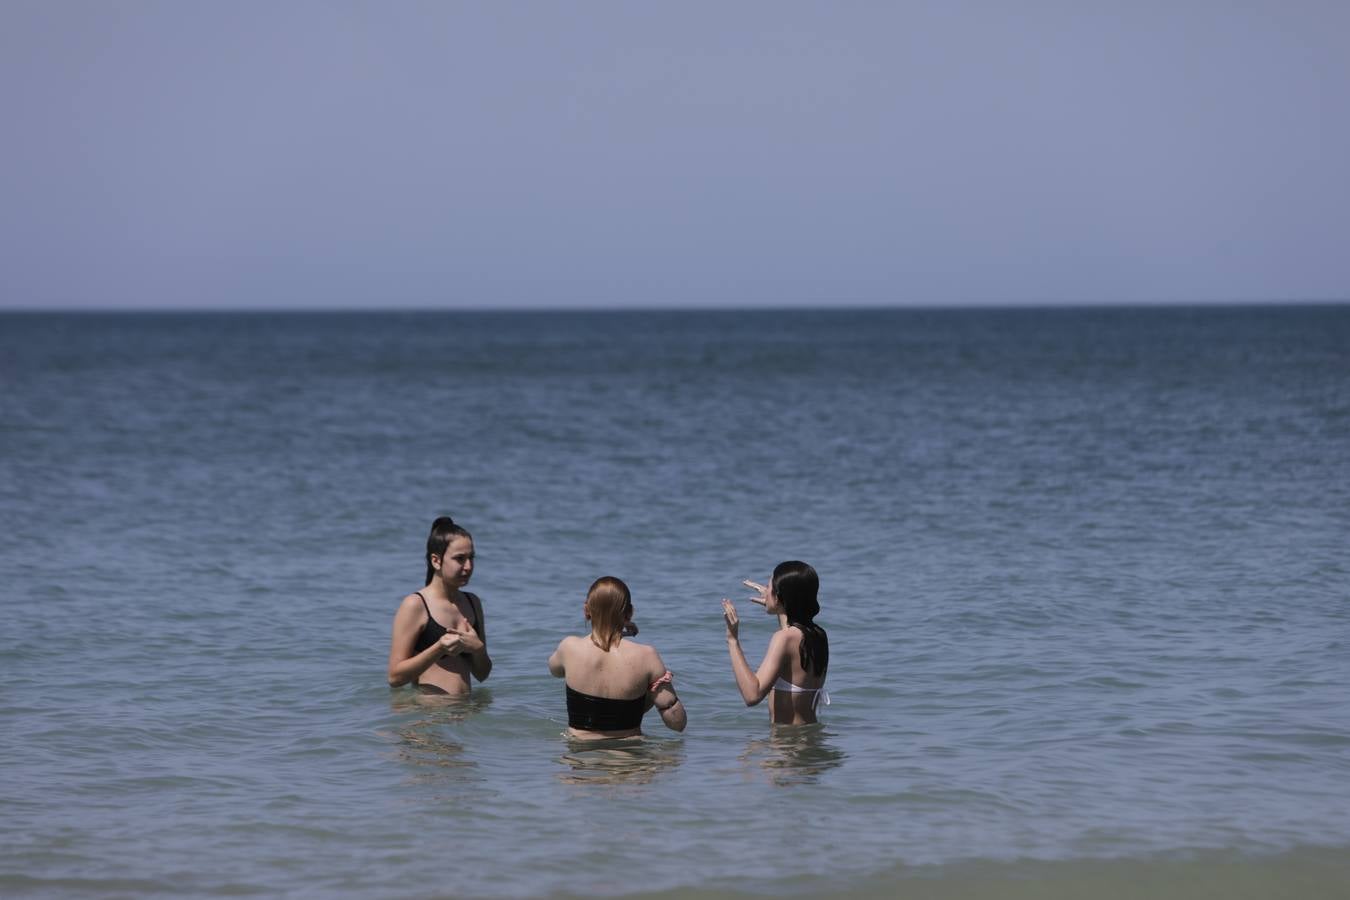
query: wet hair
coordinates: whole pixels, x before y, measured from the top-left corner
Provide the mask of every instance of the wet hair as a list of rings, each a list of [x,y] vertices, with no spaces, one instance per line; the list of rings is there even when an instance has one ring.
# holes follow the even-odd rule
[[[793,560],[780,563],[773,572],[772,583],[773,593],[782,607],[789,625],[796,627],[804,634],[800,645],[800,663],[806,672],[824,677],[828,666],[829,650],[827,633],[813,621],[820,610],[818,599],[819,580],[816,571],[809,565],[800,561]]]
[[[619,641],[625,622],[632,612],[631,596],[628,586],[621,580],[610,575],[598,579],[591,585],[587,595],[587,607],[597,645],[606,650]]]
[[[435,575],[435,570],[430,559],[434,555],[442,558],[447,548],[454,538],[463,536],[472,540],[471,535],[463,528],[456,524],[452,518],[448,516],[437,517],[433,523],[426,543],[426,583],[430,584]]]

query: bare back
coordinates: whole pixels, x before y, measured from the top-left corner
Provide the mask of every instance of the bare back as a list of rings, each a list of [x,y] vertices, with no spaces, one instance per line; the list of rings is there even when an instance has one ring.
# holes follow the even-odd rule
[[[575,690],[589,695],[611,699],[630,699],[646,694],[649,685],[661,675],[659,657],[651,646],[620,638],[608,651],[603,650],[588,637],[568,637],[563,641],[565,648],[566,684]]]
[[[568,688],[578,693],[608,700],[635,701],[642,698],[648,707],[656,705],[664,724],[679,732],[685,727],[685,713],[668,679],[660,656],[653,647],[620,637],[606,652],[589,635],[565,637],[549,660],[550,671],[556,676],[563,677]],[[586,738],[608,738],[634,736],[641,733],[640,726],[616,731],[599,732],[576,728],[569,729],[574,736]]]
[[[771,722],[778,724],[811,724],[817,722],[816,711],[818,693],[824,686],[825,678],[807,672],[801,665],[800,651],[803,634],[798,627],[785,627],[780,632],[782,642],[777,674],[777,678],[806,690],[795,692],[776,688],[771,691],[770,706]]]

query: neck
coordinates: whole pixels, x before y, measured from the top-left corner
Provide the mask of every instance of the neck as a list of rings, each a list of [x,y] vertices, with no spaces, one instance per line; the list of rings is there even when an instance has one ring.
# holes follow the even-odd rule
[[[459,590],[446,584],[443,580],[435,577],[423,590],[434,596],[438,596],[453,602],[458,599],[460,592]]]

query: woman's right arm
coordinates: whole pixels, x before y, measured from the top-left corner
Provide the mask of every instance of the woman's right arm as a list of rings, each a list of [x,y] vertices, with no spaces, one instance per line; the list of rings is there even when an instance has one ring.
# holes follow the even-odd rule
[[[564,638],[549,658],[548,665],[550,673],[555,677],[565,677],[564,652],[564,648],[567,642],[568,638]]]
[[[416,681],[421,674],[447,652],[444,645],[449,635],[419,653],[413,653],[417,637],[422,626],[420,613],[421,607],[414,594],[405,597],[394,618],[388,668],[388,680],[391,687],[396,687]]]
[[[747,706],[758,705],[772,689],[780,669],[787,635],[786,631],[780,629],[773,636],[757,671],[752,671],[739,641],[738,630],[739,620],[733,605],[724,598],[723,605],[729,652],[734,675],[742,698]]]

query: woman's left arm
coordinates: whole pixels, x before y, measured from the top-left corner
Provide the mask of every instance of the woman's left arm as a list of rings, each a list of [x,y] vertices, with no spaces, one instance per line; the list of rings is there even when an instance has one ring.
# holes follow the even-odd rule
[[[655,706],[664,724],[673,731],[683,732],[687,724],[687,713],[683,704],[673,688],[673,676],[666,668],[658,653],[654,648],[650,648],[653,662],[648,674],[650,683],[646,709]]]
[[[480,682],[485,681],[489,676],[492,669],[492,661],[486,649],[486,628],[484,614],[480,599],[474,594],[470,594],[469,598],[476,614],[476,618],[479,625],[478,629],[471,632],[473,637],[477,639],[478,647],[469,647],[470,659],[470,669],[474,677]]]

